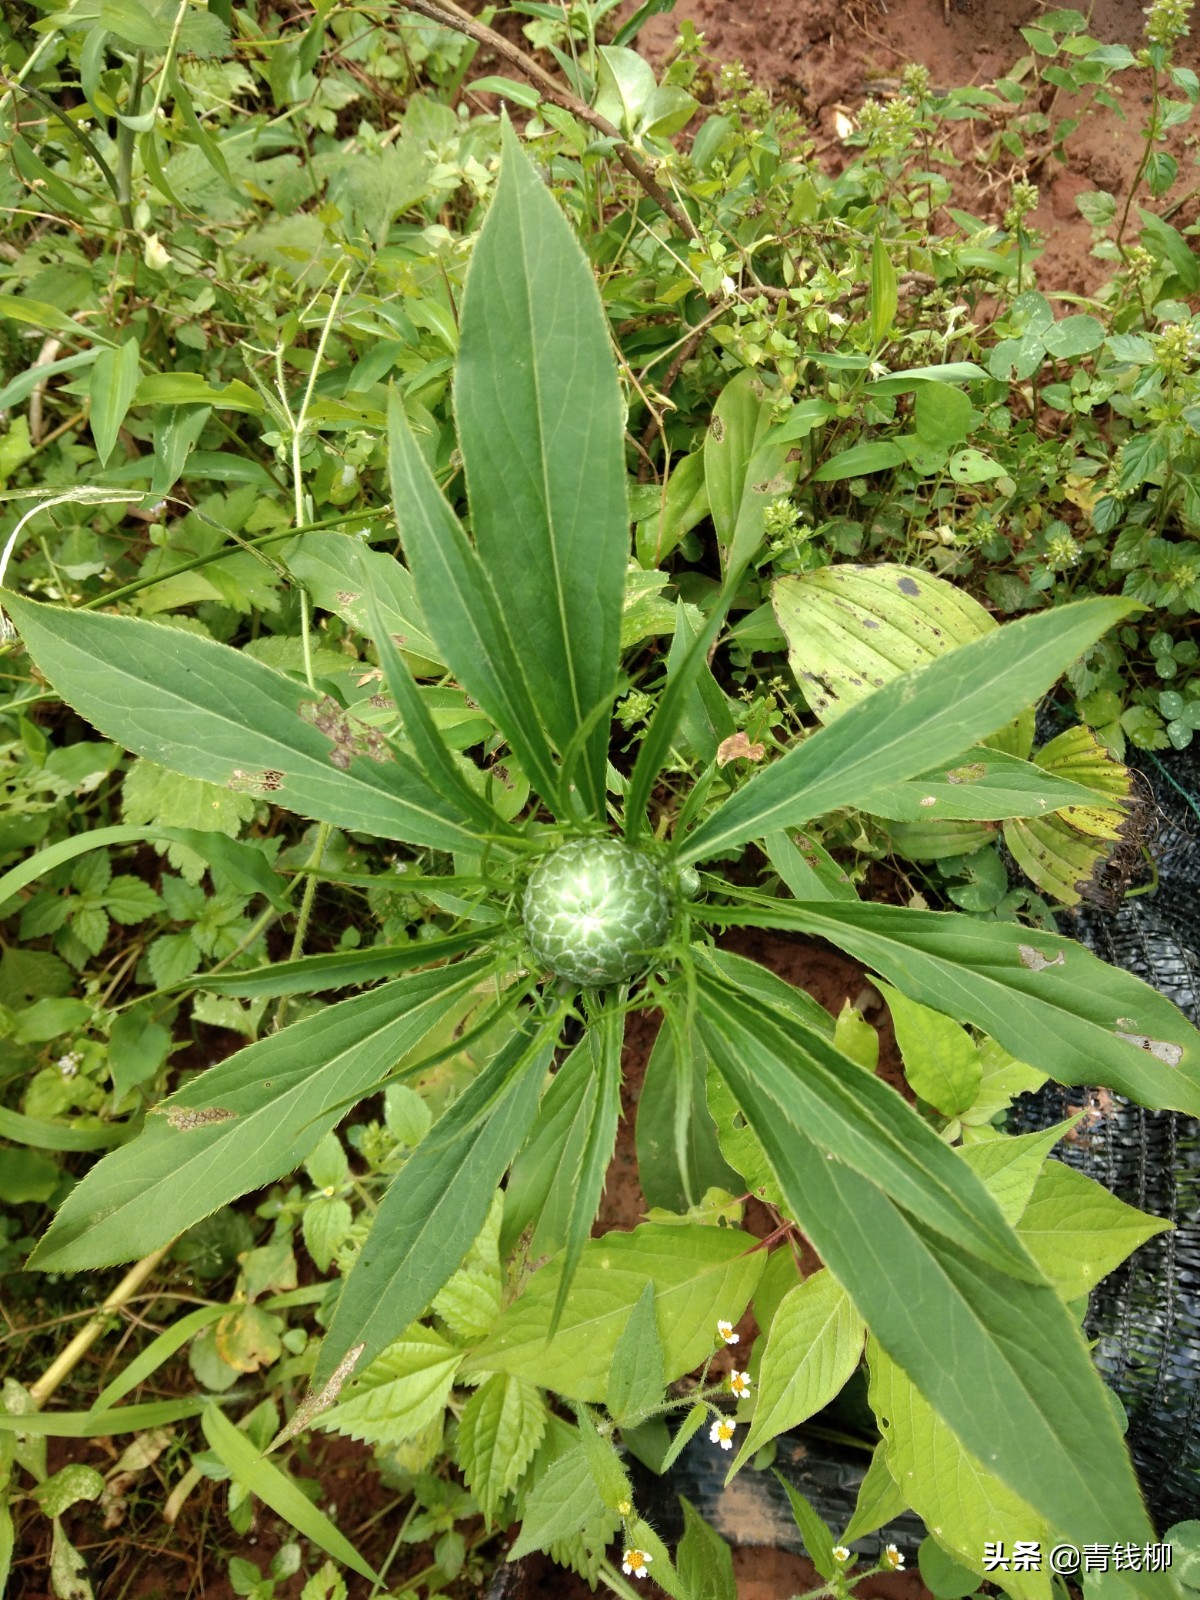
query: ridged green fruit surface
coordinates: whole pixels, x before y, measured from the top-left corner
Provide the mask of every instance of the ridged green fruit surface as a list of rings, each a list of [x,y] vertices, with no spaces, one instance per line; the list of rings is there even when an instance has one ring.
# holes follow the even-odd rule
[[[537,962],[561,977],[586,986],[603,986],[626,980],[645,970],[669,933],[672,917],[672,902],[662,870],[652,857],[610,838],[571,841],[549,854],[532,873],[523,899],[523,917],[526,936]]]

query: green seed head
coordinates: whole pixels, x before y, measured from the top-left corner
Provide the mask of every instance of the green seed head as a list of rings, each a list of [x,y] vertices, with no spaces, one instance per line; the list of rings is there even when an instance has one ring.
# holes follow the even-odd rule
[[[626,980],[645,970],[669,933],[673,909],[663,872],[652,857],[612,839],[585,839],[569,842],[548,855],[533,872],[524,894],[523,917],[526,936],[536,961],[560,977],[588,986],[603,986]]]

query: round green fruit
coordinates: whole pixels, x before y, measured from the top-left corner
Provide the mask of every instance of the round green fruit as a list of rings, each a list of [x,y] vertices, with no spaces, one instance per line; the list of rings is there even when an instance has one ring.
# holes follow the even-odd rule
[[[674,910],[664,874],[654,858],[612,839],[580,839],[565,844],[545,857],[530,877],[523,900],[524,931],[536,961],[556,975],[586,986],[604,986],[628,979],[646,970],[669,933]]]

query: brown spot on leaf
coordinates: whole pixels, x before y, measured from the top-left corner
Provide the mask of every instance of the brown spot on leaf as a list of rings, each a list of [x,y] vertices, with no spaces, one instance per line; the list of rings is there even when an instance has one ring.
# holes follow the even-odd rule
[[[1065,954],[1061,949],[1051,958],[1046,956],[1031,945],[1021,943],[1017,947],[1021,962],[1028,969],[1035,972],[1041,971],[1048,967],[1065,965]]]
[[[170,1126],[180,1131],[191,1131],[197,1128],[215,1125],[236,1119],[236,1113],[224,1108],[216,1107],[198,1108],[166,1107],[164,1111]]]
[[[981,762],[973,762],[947,772],[947,782],[951,784],[963,784],[976,782],[986,776],[988,770],[986,764]]]
[[[709,431],[715,443],[721,443],[724,437],[725,431],[723,420],[718,416],[714,415],[710,420],[709,427]]]
[[[284,774],[277,769],[259,769],[251,771],[235,768],[225,786],[236,793],[262,794],[276,792],[283,786]]]
[[[380,763],[390,761],[392,757],[382,733],[368,727],[348,713],[332,696],[326,695],[321,700],[301,703],[298,713],[301,719],[314,725],[333,745],[329,758],[332,764],[340,770],[347,771],[354,757],[363,756]]]
[[[1145,1035],[1116,1030],[1116,1037],[1132,1044],[1169,1066],[1178,1066],[1182,1058],[1183,1050],[1182,1046],[1168,1041],[1155,1040]]]
[[[335,599],[339,605],[349,606],[358,601],[361,597],[360,593],[344,590],[338,590],[335,595]]]
[[[309,1393],[299,1404],[292,1416],[268,1448],[273,1451],[277,1446],[295,1436],[310,1424],[313,1419],[336,1401],[346,1380],[353,1371],[365,1349],[365,1343],[359,1343],[349,1350],[318,1394]]]
[[[918,596],[920,593],[919,585],[911,577],[903,576],[897,580],[897,586],[901,593],[912,596]]]

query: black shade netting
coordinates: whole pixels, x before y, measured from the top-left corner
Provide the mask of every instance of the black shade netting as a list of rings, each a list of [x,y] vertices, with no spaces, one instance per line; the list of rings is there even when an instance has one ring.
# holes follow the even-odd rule
[[[1107,1092],[1049,1085],[1037,1095],[1023,1097],[1009,1121],[1012,1132],[1046,1126],[1084,1108],[1085,1116],[1072,1137],[1059,1143],[1054,1154],[1131,1205],[1174,1223],[1173,1229],[1150,1240],[1092,1292],[1084,1325],[1100,1372],[1121,1398],[1129,1417],[1127,1437],[1151,1513],[1160,1527],[1196,1516],[1200,1508],[1200,1122],[1178,1113],[1146,1110]],[[1139,756],[1129,763],[1140,773],[1147,847],[1158,877],[1111,907],[1086,903],[1060,925],[1104,960],[1134,973],[1174,1002],[1193,1024],[1200,1024],[1200,755],[1190,748],[1183,752]]]

